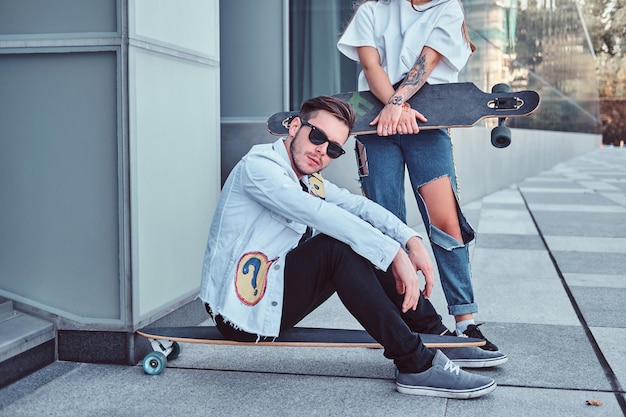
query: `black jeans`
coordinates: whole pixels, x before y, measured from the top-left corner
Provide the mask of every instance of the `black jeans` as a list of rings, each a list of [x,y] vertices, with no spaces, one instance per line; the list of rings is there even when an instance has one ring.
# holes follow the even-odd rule
[[[285,282],[281,330],[289,329],[294,326],[336,292],[344,305],[374,339],[384,347],[384,355],[393,360],[400,372],[418,372],[430,367],[434,354],[422,344],[416,332],[440,334],[447,330],[431,303],[421,295],[417,310],[401,313],[403,295],[397,294],[392,273],[378,270],[367,260],[354,252],[349,246],[326,235],[316,235],[287,254],[285,265]],[[257,336],[233,328],[217,316],[215,325],[226,338],[243,341],[256,341]]]

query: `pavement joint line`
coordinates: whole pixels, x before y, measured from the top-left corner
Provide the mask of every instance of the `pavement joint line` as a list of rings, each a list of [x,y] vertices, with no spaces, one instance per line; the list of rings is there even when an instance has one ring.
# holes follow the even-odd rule
[[[534,224],[539,236],[543,243],[557,273],[564,289],[587,337],[601,366],[604,371],[617,402],[623,414],[626,416],[626,399],[623,395],[624,391],[617,377],[599,346],[565,278],[551,250],[537,221],[530,208],[522,190],[518,186],[518,190]]]
[[[262,375],[304,376],[311,377],[333,378],[346,379],[372,380],[385,381],[395,381],[395,377],[367,376],[343,375],[330,374],[312,373],[284,372],[276,371],[242,370],[206,368],[200,368],[196,366],[170,366],[166,369],[197,371],[201,371],[239,373],[250,373]],[[519,388],[564,391],[587,392],[593,392],[611,394],[626,394],[626,390],[616,391],[609,389],[602,389],[571,387],[563,387],[536,385],[510,384],[503,383],[497,383],[498,387]],[[469,369],[470,372],[474,371],[489,370],[489,367],[484,369]]]
[[[509,384],[497,383],[498,387],[519,388],[533,389],[548,390],[563,391],[586,392],[590,392],[610,394],[626,394],[626,391],[614,391],[610,389],[593,389],[587,388],[569,387],[571,388],[565,387],[541,386],[536,386],[516,384]]]
[[[164,373],[169,369],[178,370],[199,371],[204,372],[208,371],[213,372],[244,373],[264,375],[303,376],[348,379],[370,380],[391,381],[395,381],[395,377],[369,376],[347,375],[328,374],[316,373],[288,372],[274,371],[252,370],[222,369],[203,367],[199,367],[196,365],[192,366],[169,366],[165,368]],[[137,366],[141,368],[141,365]]]

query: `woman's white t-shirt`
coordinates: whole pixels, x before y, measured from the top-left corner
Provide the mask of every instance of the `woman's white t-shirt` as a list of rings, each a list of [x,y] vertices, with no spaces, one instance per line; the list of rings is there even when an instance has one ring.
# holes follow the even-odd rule
[[[393,85],[403,79],[415,63],[425,45],[442,54],[443,58],[433,70],[427,80],[431,84],[449,83],[458,81],[458,74],[465,64],[471,54],[471,50],[462,32],[463,12],[458,0],[435,0],[417,7],[417,11],[413,9],[410,0],[380,0],[363,3],[359,8],[338,42],[337,46],[341,53],[353,60],[358,61],[357,47],[364,46],[376,47],[380,55],[382,66]],[[368,90],[369,86],[362,71],[358,83],[358,90]]]

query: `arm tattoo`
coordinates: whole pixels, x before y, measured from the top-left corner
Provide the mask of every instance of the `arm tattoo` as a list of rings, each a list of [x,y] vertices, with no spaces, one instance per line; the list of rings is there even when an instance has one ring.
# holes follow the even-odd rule
[[[413,66],[409,71],[405,79],[404,79],[399,87],[406,86],[416,87],[414,91],[418,89],[425,83],[426,79],[426,59],[425,55],[420,55]],[[396,94],[389,99],[387,103],[388,104],[396,105],[400,106],[404,103],[404,98],[400,95]]]
[[[417,59],[414,65],[408,73],[406,78],[402,84],[405,85],[410,85],[414,86],[419,85],[421,86],[425,81],[426,69],[426,58],[424,55],[420,55]]]
[[[403,96],[395,95],[388,100],[387,104],[398,105],[398,106],[402,105],[404,100],[402,97]]]

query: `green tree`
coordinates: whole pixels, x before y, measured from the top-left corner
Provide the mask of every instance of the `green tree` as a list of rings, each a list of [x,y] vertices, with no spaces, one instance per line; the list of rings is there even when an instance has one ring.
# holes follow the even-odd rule
[[[596,55],[596,68],[601,104],[600,108],[603,128],[603,139],[604,143],[618,144],[626,140],[626,0],[578,0],[594,51]]]

